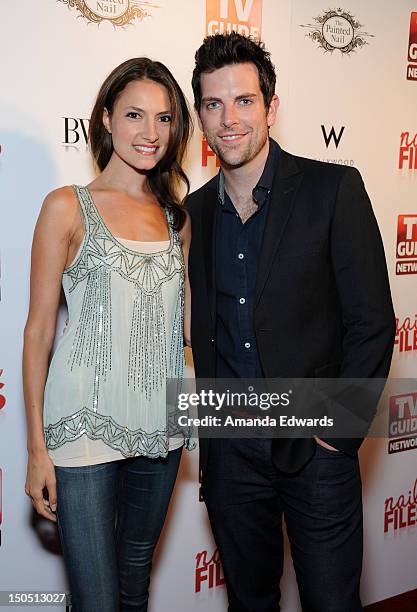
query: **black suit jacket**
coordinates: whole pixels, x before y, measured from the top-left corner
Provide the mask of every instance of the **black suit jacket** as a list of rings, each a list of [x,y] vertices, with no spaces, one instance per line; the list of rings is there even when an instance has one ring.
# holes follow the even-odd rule
[[[390,367],[395,329],[395,322],[383,247],[377,223],[359,172],[354,168],[320,162],[295,156],[281,150],[273,184],[258,268],[254,309],[254,324],[258,350],[264,375],[268,378],[341,377],[352,378],[387,377]],[[214,378],[216,358],[215,335],[216,311],[215,248],[215,218],[217,207],[217,176],[188,197],[187,204],[192,220],[192,238],[189,261],[189,273],[192,295],[192,310],[191,337],[196,376],[202,378]],[[304,439],[274,445],[280,466],[289,472],[299,469],[313,453],[314,440]],[[338,449],[354,456],[361,443],[361,439],[339,439],[332,442]],[[209,441],[200,438],[202,475],[208,457]]]

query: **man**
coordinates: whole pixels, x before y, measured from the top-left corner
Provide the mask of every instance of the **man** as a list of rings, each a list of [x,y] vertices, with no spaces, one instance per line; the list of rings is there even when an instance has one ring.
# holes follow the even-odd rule
[[[192,83],[199,124],[221,164],[221,173],[189,197],[188,203],[193,229],[189,268],[192,296],[192,345],[197,378],[343,377],[348,378],[386,377],[389,371],[395,326],[383,247],[375,218],[358,170],[296,157],[282,150],[269,136],[269,128],[274,125],[279,101],[275,93],[275,70],[264,46],[237,34],[209,36],[197,51]],[[359,590],[362,556],[362,510],[360,477],[357,454],[361,439],[310,439],[292,440],[200,440],[203,493],[224,569],[230,611],[270,612],[279,610],[279,583],[283,562],[281,520],[285,519],[303,610],[322,612],[355,612],[361,609]]]

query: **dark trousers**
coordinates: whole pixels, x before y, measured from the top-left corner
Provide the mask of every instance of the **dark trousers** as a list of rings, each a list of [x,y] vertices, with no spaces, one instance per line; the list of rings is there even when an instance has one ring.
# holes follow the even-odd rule
[[[146,612],[148,603],[148,593],[153,553],[163,525],[178,469],[181,453],[179,449],[169,452],[167,459],[151,459],[141,457],[82,467],[56,467],[58,524],[66,566],[68,571],[74,612],[114,612],[125,611]]]
[[[271,440],[211,440],[207,466],[203,480],[203,493],[214,535],[219,551],[227,587],[230,612],[275,612],[279,610],[280,590],[279,585],[283,567],[282,515],[285,520],[302,605],[304,612],[356,612],[362,610],[359,594],[359,589],[362,561],[362,510],[361,485],[358,459],[318,446],[312,459],[296,474],[285,474],[274,467],[271,456]]]

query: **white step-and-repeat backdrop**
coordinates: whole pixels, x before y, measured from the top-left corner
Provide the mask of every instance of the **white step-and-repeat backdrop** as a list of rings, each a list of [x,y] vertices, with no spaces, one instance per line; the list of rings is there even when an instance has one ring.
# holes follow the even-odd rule
[[[88,117],[99,86],[110,70],[127,58],[144,55],[160,60],[172,70],[190,100],[194,52],[207,34],[234,29],[264,39],[278,71],[277,91],[281,99],[279,118],[272,135],[289,151],[325,161],[357,166],[363,175],[383,235],[397,319],[397,332],[392,371],[394,377],[416,377],[417,369],[417,0],[398,0],[394,2],[343,0],[341,5],[322,0],[157,0],[148,3],[134,0],[1,0],[0,207],[0,590],[68,590],[54,525],[35,517],[24,491],[26,449],[21,380],[22,333],[27,312],[30,248],[33,229],[44,195],[55,187],[66,184],[87,184],[94,174],[87,147]],[[365,553],[362,591],[365,605],[417,588],[417,388],[405,398],[390,398],[390,439],[368,440],[361,451],[365,512]],[[197,483],[197,451],[184,456],[166,527],[155,560],[150,611],[187,610],[218,612],[226,610],[225,586]],[[216,159],[196,129],[186,162],[193,190],[216,173]],[[300,610],[291,562],[287,555],[283,592],[283,611],[291,612]],[[59,316],[57,334],[61,333],[65,314]]]

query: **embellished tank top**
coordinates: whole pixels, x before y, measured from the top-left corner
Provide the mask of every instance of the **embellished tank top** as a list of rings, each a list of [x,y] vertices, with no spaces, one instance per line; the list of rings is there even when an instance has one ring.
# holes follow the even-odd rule
[[[167,456],[169,446],[166,385],[169,378],[182,379],[184,366],[183,336],[184,266],[180,235],[173,229],[171,215],[167,210],[169,241],[166,247],[158,252],[142,253],[129,248],[112,234],[101,217],[87,188],[74,186],[85,226],[84,239],[73,263],[64,270],[62,282],[68,308],[68,324],[56,347],[50,366],[44,394],[44,430],[47,449],[51,452],[84,436],[91,440],[100,440],[111,449],[121,452],[121,457],[146,456],[152,458]],[[193,445],[184,433],[179,432],[188,448]]]

